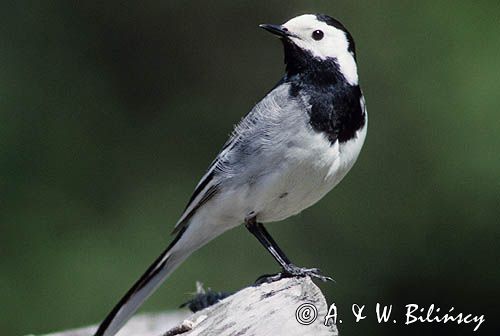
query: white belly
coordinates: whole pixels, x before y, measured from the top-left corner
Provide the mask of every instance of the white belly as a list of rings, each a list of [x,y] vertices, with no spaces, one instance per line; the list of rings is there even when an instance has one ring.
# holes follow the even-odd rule
[[[333,145],[321,134],[309,132],[301,137],[300,146],[290,146],[282,160],[280,168],[262,179],[259,184],[252,187],[246,195],[251,199],[246,199],[246,204],[252,204],[251,208],[257,215],[258,221],[265,222],[279,221],[296,214],[312,205],[318,201],[337,185],[352,167],[358,157],[366,135],[366,123],[363,128],[357,132],[356,137],[342,145],[337,142]],[[251,211],[248,206],[245,211]]]

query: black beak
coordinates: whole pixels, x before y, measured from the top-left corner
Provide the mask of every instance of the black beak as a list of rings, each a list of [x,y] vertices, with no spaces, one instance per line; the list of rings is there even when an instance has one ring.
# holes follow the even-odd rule
[[[271,33],[280,37],[290,37],[295,35],[291,33],[290,33],[287,28],[283,27],[282,25],[266,24],[260,24],[259,27],[264,29]]]

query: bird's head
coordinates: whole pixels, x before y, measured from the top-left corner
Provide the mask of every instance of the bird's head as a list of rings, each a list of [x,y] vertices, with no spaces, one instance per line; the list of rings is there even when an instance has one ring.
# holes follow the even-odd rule
[[[278,36],[283,42],[285,50],[285,62],[287,65],[287,73],[293,74],[314,69],[324,71],[326,67],[332,67],[339,72],[350,85],[358,85],[358,80],[354,40],[346,28],[337,20],[329,16],[322,14],[306,14],[293,18],[281,25],[267,24],[261,24],[260,27]]]

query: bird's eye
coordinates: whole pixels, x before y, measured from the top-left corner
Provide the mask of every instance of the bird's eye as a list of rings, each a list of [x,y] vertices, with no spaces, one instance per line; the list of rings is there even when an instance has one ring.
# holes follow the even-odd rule
[[[323,31],[319,30],[315,30],[312,34],[312,38],[317,41],[321,40],[324,36],[324,35]]]
[[[313,31],[312,35],[313,39],[317,41],[321,40],[324,36],[324,35],[323,31],[319,30],[314,30],[316,31]]]

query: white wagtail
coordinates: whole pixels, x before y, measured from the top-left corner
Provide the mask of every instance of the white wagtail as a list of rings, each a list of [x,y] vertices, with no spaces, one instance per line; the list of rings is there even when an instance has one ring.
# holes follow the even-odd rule
[[[288,276],[310,276],[325,280],[330,278],[321,275],[317,269],[298,267],[291,263],[261,223],[279,221],[296,214],[314,204],[339,183],[356,161],[364,141],[367,127],[367,116],[364,99],[358,81],[355,46],[352,36],[340,22],[326,15],[307,15],[297,16],[282,25],[261,24],[260,27],[278,36],[284,45],[286,73],[278,83],[247,115],[238,125],[199,183],[174,229],[175,239],[125,295],[100,325],[95,336],[113,336],[152,293],[190,254],[224,232],[243,223],[247,228],[265,247],[282,267],[282,272],[269,279],[273,280]]]

